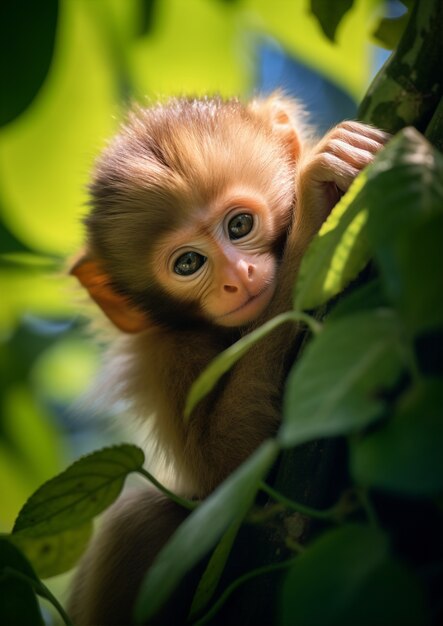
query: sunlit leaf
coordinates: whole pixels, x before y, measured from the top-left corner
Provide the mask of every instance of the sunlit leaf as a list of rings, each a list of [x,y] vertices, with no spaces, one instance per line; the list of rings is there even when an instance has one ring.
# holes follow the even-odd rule
[[[357,483],[388,490],[415,495],[436,495],[443,490],[443,422],[442,418],[443,392],[441,381],[434,380],[425,382],[409,391],[400,401],[392,418],[378,430],[352,442],[351,449],[351,469]]]
[[[319,306],[342,291],[349,282],[357,276],[369,259],[368,241],[365,232],[365,226],[367,219],[367,202],[364,192],[367,173],[363,172],[354,182],[348,192],[335,207],[318,234],[311,244],[303,259],[295,288],[294,300],[296,309],[309,309]]]
[[[244,517],[252,504],[260,481],[266,475],[278,452],[276,441],[268,440],[194,511],[177,530],[171,539],[161,551],[142,584],[136,604],[136,617],[140,622],[144,622],[154,615],[169,597],[187,572],[195,565],[212,549],[223,534],[234,521]]]
[[[2,624],[18,626],[43,626],[44,623],[32,585],[23,580],[13,576],[14,572],[25,575],[29,579],[37,581],[37,578],[30,564],[17,548],[4,537],[0,537],[0,580],[1,584],[0,597],[0,619]]]
[[[283,589],[283,626],[356,626],[372,626],[376,624],[403,624],[410,626],[428,623],[423,594],[417,578],[389,557],[387,538],[381,531],[365,526],[343,526],[325,533],[317,540],[299,557],[286,578]]]
[[[238,95],[244,93],[250,80],[252,69],[252,38],[242,38],[241,17],[242,6],[237,7],[228,2],[199,0],[161,0],[155,4],[149,35],[138,39],[129,51],[130,63],[136,79],[140,96],[150,95],[154,97],[185,94],[201,95],[211,93],[220,93],[226,96]]]
[[[34,537],[27,535],[26,531],[13,533],[7,537],[13,544],[20,548],[29,560],[37,574],[41,578],[51,577],[67,571],[75,565],[87,546],[92,532],[92,522],[87,522],[86,524],[46,536]]]
[[[401,347],[399,342],[397,318],[387,310],[375,310],[337,319],[326,323],[321,333],[311,341],[301,359],[290,373],[285,392],[283,409],[284,419],[278,438],[284,446],[292,446],[317,438],[347,433],[361,428],[379,416],[384,406],[383,400],[377,394],[397,380],[402,364]]]
[[[90,520],[108,507],[118,496],[128,474],[141,468],[144,461],[144,455],[141,449],[129,444],[124,444],[103,449],[81,458],[61,474],[47,482],[34,493],[25,504],[19,514],[14,526],[13,532],[26,531],[28,535],[34,537],[45,536],[77,527]]]
[[[355,1],[353,7],[346,15],[336,33],[336,42],[332,42],[325,37],[315,16],[309,12],[308,0],[290,2],[286,0],[243,0],[240,4],[244,11],[244,20],[251,30],[263,33],[267,37],[271,36],[276,42],[302,62],[327,76],[355,98],[360,98],[368,81],[371,61],[367,43],[367,28],[373,15],[373,7],[365,0]],[[338,2],[329,2],[331,6]]]

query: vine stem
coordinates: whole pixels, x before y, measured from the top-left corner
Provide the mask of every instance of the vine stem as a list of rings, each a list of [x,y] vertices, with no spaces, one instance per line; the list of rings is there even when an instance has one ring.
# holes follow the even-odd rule
[[[3,571],[4,575],[20,580],[31,586],[38,595],[47,600],[53,605],[60,615],[67,626],[74,626],[72,622],[62,606],[57,599],[42,581],[32,578],[10,567],[5,567]]]
[[[174,493],[168,489],[163,485],[149,472],[145,468],[141,468],[136,471],[144,477],[156,487],[165,495],[171,500],[180,506],[190,511],[194,510],[199,504],[199,502],[190,500],[182,497]]]
[[[202,626],[210,620],[220,609],[232,593],[239,587],[253,578],[287,568],[293,565],[296,561],[297,557],[282,562],[260,567],[250,571],[238,578],[229,585],[213,605],[210,610],[199,619],[193,623],[193,626]]]
[[[264,482],[260,482],[260,489],[266,493],[275,500],[290,509],[312,518],[336,522],[337,520],[337,506],[335,505],[328,509],[322,510],[315,509],[305,505],[296,502],[287,498]]]

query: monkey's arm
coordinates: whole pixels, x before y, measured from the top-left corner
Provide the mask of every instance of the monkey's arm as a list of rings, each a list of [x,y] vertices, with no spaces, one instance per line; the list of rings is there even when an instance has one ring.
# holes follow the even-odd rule
[[[143,577],[161,548],[186,517],[187,512],[154,489],[150,487],[131,491],[117,501],[107,513],[97,536],[91,544],[83,558],[72,584],[68,611],[73,623],[77,626],[94,626],[98,625],[117,626],[133,624],[133,606]],[[187,615],[179,613],[186,610],[186,606],[175,599],[157,619],[150,624],[182,623]]]
[[[281,397],[284,380],[299,329],[298,325],[286,324],[276,330],[249,351],[228,375],[218,389],[218,393],[195,409],[185,435],[188,449],[193,456],[195,466],[204,478],[205,488],[211,488],[245,458],[267,437],[272,436],[279,422]],[[360,171],[370,163],[389,137],[386,133],[356,122],[346,122],[334,128],[301,162],[297,176],[296,206],[294,218],[279,271],[277,288],[271,304],[254,326],[258,325],[291,308],[293,287],[302,258],[312,238],[316,234],[333,207]]]
[[[318,231],[339,199],[348,189],[355,178],[365,167],[371,163],[377,153],[391,137],[388,133],[356,121],[347,121],[338,125],[328,132],[322,140],[302,157],[297,169],[296,182],[296,203],[292,226],[288,236],[284,255],[280,269],[275,297],[259,322],[262,323],[282,312],[291,308],[292,293],[302,258],[312,239]]]

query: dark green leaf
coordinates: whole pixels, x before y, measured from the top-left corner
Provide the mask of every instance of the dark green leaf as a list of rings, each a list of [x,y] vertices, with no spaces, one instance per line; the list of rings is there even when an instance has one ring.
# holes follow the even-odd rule
[[[193,600],[189,616],[190,620],[203,611],[211,599],[216,589],[227,560],[231,551],[232,546],[238,533],[242,521],[242,517],[234,521],[224,534],[213,553],[210,560],[200,581]]]
[[[19,531],[28,536],[41,537],[75,528],[90,520],[108,507],[118,496],[128,474],[142,467],[144,460],[144,454],[140,448],[127,444],[103,449],[81,458],[61,474],[41,486],[28,500],[20,512],[13,529],[14,534]]]
[[[29,247],[17,238],[13,232],[11,232],[4,222],[0,218],[0,254],[21,253],[28,253],[32,254],[33,252]]]
[[[371,309],[384,308],[387,306],[386,298],[383,292],[380,279],[374,279],[351,291],[348,295],[339,298],[337,303],[328,315],[328,319],[331,320]]]
[[[387,539],[381,531],[365,526],[352,525],[335,529],[322,535],[299,557],[288,575],[283,588],[283,626],[294,626],[368,626],[382,624],[423,625],[427,623],[422,591],[414,577],[389,557]]]
[[[353,7],[354,0],[335,0],[332,2],[329,0],[311,0],[311,12],[316,16],[325,35],[333,42],[335,41],[335,35],[338,27],[345,14]]]
[[[1,65],[0,76],[0,126],[6,124],[23,112],[32,101],[46,78],[52,59],[54,47],[59,7],[59,0],[45,0],[45,2],[22,2],[17,0],[13,2],[2,2],[0,16],[0,57],[3,61]]]
[[[39,607],[35,593],[31,584],[14,576],[15,572],[37,582],[38,580],[31,566],[18,549],[4,537],[0,537],[0,623],[6,626],[43,626],[44,622]]]
[[[385,18],[381,19],[379,24],[374,31],[373,35],[380,45],[388,50],[392,50],[396,48],[403,34],[409,19],[409,14],[405,13],[404,15],[394,18]]]
[[[92,531],[92,523],[89,522],[81,526],[66,530],[62,532],[46,536],[34,537],[28,536],[25,530],[23,533],[19,532],[14,533],[9,536],[9,540],[15,545],[20,548],[32,564],[36,572],[40,578],[45,578],[57,575],[66,572],[74,566],[87,547]]]
[[[351,444],[351,470],[357,482],[361,484],[414,495],[436,495],[443,491],[443,421],[442,417],[443,397],[443,389],[440,380],[427,381],[412,389],[400,400],[392,418],[377,431],[369,434]]]
[[[373,168],[380,171],[376,185],[367,185],[367,192],[371,208],[368,221],[368,232],[381,273],[387,296],[398,309],[409,328],[414,332],[443,325],[443,298],[440,283],[443,257],[443,158],[415,129],[405,129],[389,144]]]
[[[397,318],[388,310],[374,310],[326,322],[321,333],[312,340],[302,358],[289,375],[283,405],[284,420],[278,437],[284,446],[293,446],[313,439],[347,433],[361,428],[379,416],[385,405],[378,395],[385,387],[391,385],[398,377],[402,364]]]
[[[268,440],[194,511],[177,530],[171,539],[161,551],[142,584],[136,604],[136,615],[139,622],[143,623],[153,616],[169,597],[186,573],[190,571],[216,544],[232,523],[245,516],[253,502],[259,483],[268,471],[278,452],[276,441]]]

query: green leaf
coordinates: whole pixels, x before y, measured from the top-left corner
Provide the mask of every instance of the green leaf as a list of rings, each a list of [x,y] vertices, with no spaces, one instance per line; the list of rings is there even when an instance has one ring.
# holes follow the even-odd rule
[[[77,527],[90,520],[108,507],[118,496],[128,474],[141,468],[144,461],[144,454],[140,448],[127,444],[100,450],[81,458],[62,473],[41,486],[27,501],[20,512],[14,526],[13,533],[21,532],[33,537],[42,537]]]
[[[443,421],[441,415],[443,404],[443,391],[440,380],[429,380],[410,390],[401,398],[391,419],[378,430],[358,440],[351,442],[351,471],[356,481],[360,484],[418,496],[433,496],[443,491]]]
[[[356,626],[372,626],[376,624],[401,624],[413,626],[427,623],[423,594],[415,577],[389,557],[387,539],[381,531],[365,526],[349,525],[325,533],[301,554],[288,574],[283,587],[283,626]]]
[[[0,90],[2,95],[0,99],[0,126],[8,123],[25,110],[35,97],[46,77],[51,63],[54,47],[59,7],[58,0],[47,0],[42,3],[27,2],[24,7],[21,2],[11,2],[3,3],[0,24],[0,57],[5,61],[1,64],[0,83]]]
[[[5,625],[24,626],[43,626],[44,623],[33,587],[25,580],[14,577],[14,571],[31,580],[39,582],[31,566],[18,549],[6,538],[0,536],[0,622]]]
[[[213,547],[233,522],[245,516],[252,504],[260,482],[267,472],[275,459],[279,448],[274,440],[268,440],[200,505],[184,522],[177,530],[171,539],[161,551],[142,584],[136,604],[136,616],[138,621],[143,623],[153,616],[169,597],[182,579]]]
[[[359,287],[355,288],[347,295],[339,298],[337,302],[328,315],[328,319],[331,320],[371,309],[384,308],[388,305],[379,279],[373,279]]]
[[[362,270],[369,258],[368,242],[366,237],[367,203],[365,192],[368,169],[356,178],[348,191],[334,208],[319,232],[312,242],[303,258],[295,288],[294,299],[294,309],[310,309],[319,306],[342,291],[347,284]]]
[[[380,170],[377,180],[378,184],[366,187],[371,209],[368,221],[368,233],[380,271],[386,295],[397,308],[408,327],[414,332],[443,325],[443,295],[439,285],[443,263],[443,251],[441,243],[443,239],[443,157],[414,129],[408,128],[403,131],[387,146],[375,168]]]
[[[394,382],[399,374],[402,363],[400,352],[399,332],[397,318],[389,310],[374,310],[326,322],[322,331],[308,346],[302,358],[291,371],[288,379],[283,406],[284,420],[278,437],[283,446],[293,446],[313,439],[347,433],[361,428],[378,417],[384,407],[384,402],[376,394]]]
[[[184,412],[185,418],[189,418],[190,414],[197,404],[200,401],[214,388],[220,378],[233,367],[236,362],[254,345],[279,325],[288,321],[299,319],[296,314],[292,312],[288,312],[280,315],[267,322],[257,329],[246,335],[215,358],[201,374],[193,384],[188,395]]]
[[[87,547],[92,533],[92,523],[88,522],[80,526],[47,536],[34,537],[26,535],[26,531],[10,534],[8,539],[21,550],[32,564],[39,578],[46,578],[66,572],[74,566]]]
[[[212,597],[216,589],[232,547],[242,522],[243,517],[239,517],[239,519],[234,521],[224,534],[213,553],[211,557],[204,573],[195,592],[189,616],[189,620],[193,619],[205,609]]]
[[[334,42],[336,31],[345,14],[351,9],[354,3],[354,0],[335,0],[332,2],[329,0],[311,0],[311,12],[316,16],[325,35],[330,41]]]

